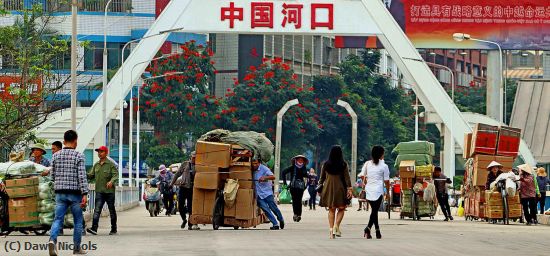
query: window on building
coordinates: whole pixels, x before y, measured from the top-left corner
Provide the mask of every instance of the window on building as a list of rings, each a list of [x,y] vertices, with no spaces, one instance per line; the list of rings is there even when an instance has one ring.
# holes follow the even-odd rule
[[[98,70],[103,68],[103,42],[93,42],[89,47],[85,49],[84,62],[84,70]],[[117,68],[121,65],[122,49],[125,43],[107,43],[108,65],[108,69],[113,69]],[[125,54],[126,57],[130,54],[127,46]]]
[[[473,65],[473,75],[479,77],[481,76],[481,70],[479,65]]]
[[[100,12],[104,12],[106,4],[110,0],[79,0],[79,11]],[[108,11],[111,12],[131,12],[132,8],[132,0],[112,0],[112,2],[110,3]],[[67,0],[52,0],[47,2],[47,10],[54,12],[65,12],[71,10],[70,4],[67,4]],[[36,0],[34,1],[40,2],[40,0]],[[22,2],[24,0],[18,0]],[[18,1],[16,0],[10,0],[13,1]]]
[[[456,71],[460,72],[464,72],[464,62],[459,60],[460,61],[455,62],[457,63]]]

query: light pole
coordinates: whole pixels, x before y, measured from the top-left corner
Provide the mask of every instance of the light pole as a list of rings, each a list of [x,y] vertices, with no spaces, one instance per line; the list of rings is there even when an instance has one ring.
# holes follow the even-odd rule
[[[122,164],[123,152],[123,111],[124,113],[123,107],[124,95],[123,91],[124,85],[124,68],[122,68],[124,63],[125,57],[124,53],[127,46],[134,42],[153,37],[181,30],[184,28],[182,27],[178,28],[160,31],[158,34],[149,35],[137,39],[131,40],[124,45],[122,50],[121,63],[121,79],[122,85],[119,87],[121,88],[120,93],[120,104],[119,108],[120,108],[119,114],[120,118],[119,133],[119,160],[118,158],[119,166],[119,186],[123,185],[122,184],[122,172],[123,168]],[[131,135],[129,138],[129,142],[131,145],[132,141]],[[131,156],[128,157],[131,158]]]
[[[72,29],[71,36],[71,129],[76,130],[76,107],[77,103],[76,98],[76,86],[77,88],[76,81],[77,57],[77,24],[78,0],[72,0],[71,13],[71,19],[72,23],[71,28]]]
[[[107,91],[106,88],[108,84],[108,66],[107,39],[107,12],[108,8],[112,1],[113,0],[110,0],[105,4],[103,29],[104,35],[103,40],[104,38],[103,53],[103,83],[102,90],[103,94],[102,105],[102,130],[101,134],[104,135],[107,119],[106,110],[107,106],[106,108],[107,103],[106,96]],[[105,136],[103,136],[102,140],[105,140]]]
[[[468,40],[486,43],[496,45],[499,51],[500,59],[499,58],[500,68],[500,76],[502,80],[499,90],[500,97],[499,102],[499,120],[500,124],[505,124],[504,120],[505,116],[505,91],[507,86],[506,83],[506,79],[503,74],[503,56],[501,46],[497,42],[479,39],[473,38],[469,34],[461,33],[453,33],[453,40],[460,42],[464,40]]]
[[[280,170],[280,163],[281,147],[282,141],[281,143],[282,131],[282,120],[285,113],[287,112],[289,108],[300,103],[298,99],[294,99],[286,102],[284,106],[281,108],[277,114],[276,130],[276,134],[275,157],[275,190],[278,191],[279,184]]]

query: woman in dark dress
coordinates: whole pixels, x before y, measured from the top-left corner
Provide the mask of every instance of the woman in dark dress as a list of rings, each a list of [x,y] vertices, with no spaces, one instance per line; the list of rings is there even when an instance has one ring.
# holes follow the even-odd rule
[[[316,208],[316,188],[318,184],[318,178],[316,173],[314,169],[312,168],[309,173],[308,176],[308,193],[310,194],[310,198],[308,201],[310,211],[311,209],[315,210]]]
[[[340,225],[343,219],[348,202],[352,197],[352,187],[349,172],[348,165],[344,160],[343,153],[340,146],[333,146],[330,152],[329,158],[323,165],[319,182],[323,187],[320,193],[321,197],[319,206],[329,208],[328,216],[329,220],[330,238],[333,239],[337,236],[341,237]]]

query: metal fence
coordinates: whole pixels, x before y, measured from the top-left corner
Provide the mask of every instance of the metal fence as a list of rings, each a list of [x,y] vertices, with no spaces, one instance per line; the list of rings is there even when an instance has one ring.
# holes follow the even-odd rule
[[[130,187],[125,186],[121,187],[116,187],[115,204],[117,211],[123,211],[134,207],[139,205],[140,191],[139,187]],[[89,184],[88,204],[86,210],[89,214],[93,214],[95,206],[96,193],[95,190],[95,184]],[[102,214],[106,214],[109,212],[105,204]]]
[[[51,12],[66,12],[71,10],[71,0],[4,0],[1,1],[3,9],[10,11],[19,11],[31,8],[32,5],[39,4],[43,5],[45,10]],[[104,12],[108,0],[79,0],[79,11]],[[108,12],[131,12],[132,8],[132,0],[113,0],[109,6]]]

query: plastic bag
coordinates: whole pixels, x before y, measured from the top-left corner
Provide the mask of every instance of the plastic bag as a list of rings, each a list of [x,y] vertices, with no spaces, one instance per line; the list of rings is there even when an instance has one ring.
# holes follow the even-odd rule
[[[223,194],[225,203],[229,208],[233,207],[233,206],[235,202],[239,186],[238,180],[232,179],[227,179],[226,183],[225,184]]]
[[[302,201],[308,201],[311,197],[308,191],[309,190],[305,190],[302,198]]]
[[[282,204],[289,204],[291,201],[291,195],[289,190],[287,186],[283,184],[281,192],[279,195],[279,202]]]
[[[17,162],[12,164],[8,166],[7,170],[7,174],[14,175],[27,174],[31,174],[35,172],[36,168],[34,163],[30,161],[24,161],[22,162]]]
[[[511,197],[514,197],[516,193],[517,188],[516,183],[516,182],[511,179],[507,178],[509,179],[506,179],[506,185],[505,183],[506,191],[507,195]]]
[[[465,209],[464,211],[463,203],[464,199],[462,198],[460,198],[458,204],[459,205],[457,214],[459,217],[463,217],[464,215]]]
[[[436,194],[435,187],[436,186],[432,183],[428,183],[427,187],[424,190],[424,192],[423,197],[424,201],[429,202],[433,202],[434,199]]]

